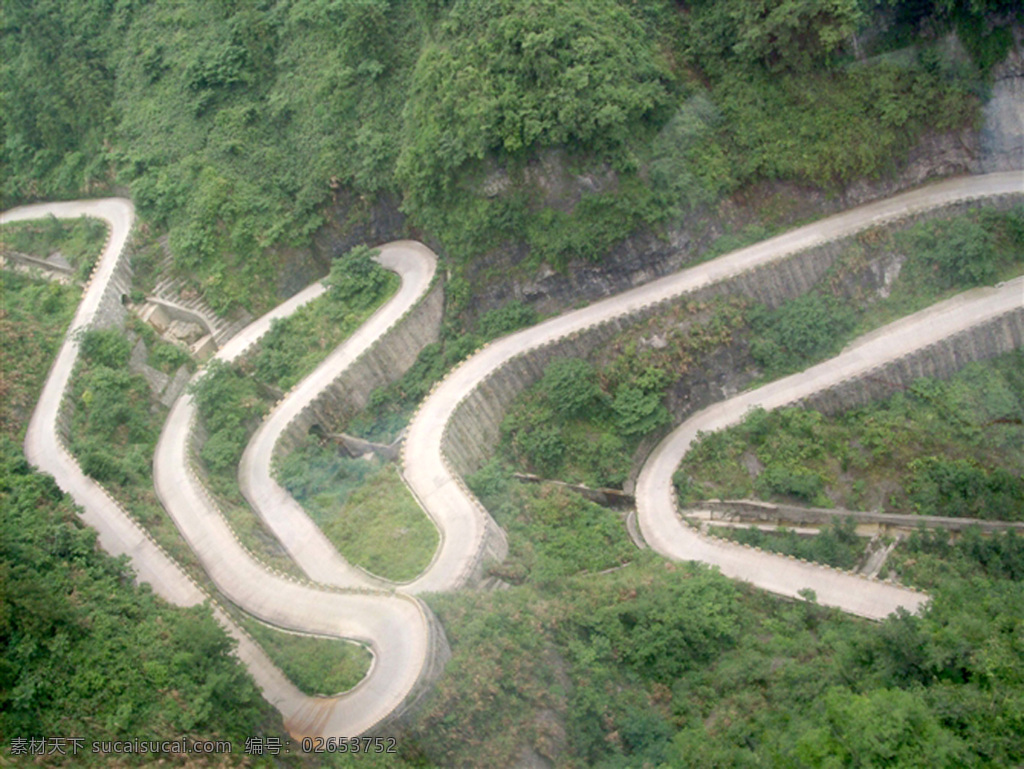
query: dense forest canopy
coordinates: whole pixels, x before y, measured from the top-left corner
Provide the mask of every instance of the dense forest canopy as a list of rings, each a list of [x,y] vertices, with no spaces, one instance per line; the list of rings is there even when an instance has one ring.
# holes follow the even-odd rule
[[[1012,1],[871,3],[864,0],[776,0],[637,4],[608,0],[562,3],[540,0],[483,1],[293,0],[210,4],[192,0],[73,2],[7,2],[0,32],[3,194],[7,203],[128,188],[145,219],[168,229],[178,268],[193,274],[215,308],[223,311],[271,292],[274,262],[267,249],[304,242],[323,222],[324,207],[340,189],[368,199],[393,194],[416,226],[460,259],[469,259],[500,242],[523,242],[536,258],[558,265],[573,257],[598,258],[611,244],[639,228],[658,226],[758,179],[785,179],[830,188],[890,171],[922,132],[962,127],[975,121],[986,70],[1008,50]],[[569,176],[604,179],[565,202],[551,199],[550,180],[528,172],[551,149],[565,151]],[[953,28],[971,56],[963,57],[938,43]]]

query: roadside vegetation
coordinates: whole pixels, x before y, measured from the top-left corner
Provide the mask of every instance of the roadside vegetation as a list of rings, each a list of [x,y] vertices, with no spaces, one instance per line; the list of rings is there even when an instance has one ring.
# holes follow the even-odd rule
[[[270,330],[259,342],[257,351],[242,364],[243,372],[252,374],[260,381],[285,392],[307,376],[336,347],[362,325],[364,321],[397,291],[400,281],[396,274],[380,267],[371,259],[378,253],[365,246],[358,246],[332,262],[330,273],[324,280],[329,290],[287,317],[273,321]]]
[[[56,735],[84,738],[87,750],[65,765],[106,764],[107,759],[87,751],[92,740],[125,739],[127,735],[146,735],[150,738],[230,739],[240,746],[250,734],[281,734],[280,720],[230,652],[233,644],[205,607],[184,609],[168,606],[148,590],[133,585],[126,561],[108,556],[97,548],[96,533],[80,524],[74,508],[49,477],[30,471],[15,442],[5,435],[0,501],[3,535],[0,539],[0,568],[4,574],[3,612],[0,640],[3,656],[0,721],[5,738],[4,753],[9,754],[13,737],[40,738]],[[141,765],[153,759],[128,756],[129,765]]]
[[[193,364],[187,353],[177,346],[161,341],[147,325],[129,317],[126,329],[91,329],[81,334],[79,360],[70,382],[70,449],[85,473],[103,485],[154,537],[180,563],[196,578],[202,578],[203,572],[172,521],[157,499],[152,478],[153,453],[168,409],[153,396],[146,378],[140,373],[131,371],[128,364],[133,347],[140,339],[148,344],[147,364],[171,376],[183,364],[191,369]]]
[[[495,460],[467,479],[469,486],[509,536],[509,555],[502,563],[494,566],[492,573],[506,582],[517,585],[558,586],[563,578],[584,574],[595,574],[627,564],[637,557],[637,552],[626,531],[622,515],[587,500],[573,491],[547,484],[536,485],[517,481]]]
[[[144,219],[169,233],[176,266],[220,313],[239,305],[255,311],[273,304],[276,250],[305,245],[338,195],[358,202],[349,212],[353,225],[375,200],[398,200],[412,227],[429,234],[457,261],[466,262],[500,244],[522,246],[532,266],[544,261],[563,269],[574,258],[597,260],[630,233],[661,227],[761,181],[783,180],[834,193],[855,179],[876,179],[894,171],[922,136],[973,126],[991,68],[1013,45],[1008,23],[1021,12],[1010,2],[833,3],[823,12],[814,4],[785,0],[755,7],[741,0],[689,3],[684,12],[667,0],[639,5],[611,0],[567,4],[546,0],[463,0],[451,3],[299,2],[223,7],[198,2],[104,5],[48,1],[15,7],[0,40],[3,82],[14,83],[5,115],[4,194],[9,201],[88,194],[126,184]],[[943,42],[955,30],[962,47]]]
[[[370,666],[371,654],[366,648],[354,643],[303,635],[273,628],[239,612],[234,619],[250,634],[290,681],[305,694],[311,696],[331,696],[350,690],[364,678]]]
[[[3,270],[4,311],[0,317],[2,392],[0,411],[0,647],[0,732],[4,733],[3,760],[17,766],[20,759],[11,755],[11,739],[62,736],[83,738],[87,750],[74,758],[75,765],[105,765],[107,760],[88,751],[92,740],[124,739],[130,733],[157,739],[230,739],[240,746],[248,735],[283,733],[280,720],[230,653],[231,642],[204,607],[181,609],[167,605],[148,590],[133,585],[125,560],[110,557],[97,548],[95,532],[83,526],[70,499],[47,477],[30,469],[20,446],[31,410],[81,295],[77,287],[41,281]],[[124,765],[142,765],[151,759],[128,756]]]
[[[801,370],[811,363],[835,355],[849,341],[873,329],[927,307],[964,290],[1014,278],[1024,272],[1024,206],[1019,204],[1006,210],[987,208],[973,209],[955,216],[921,221],[904,230],[878,229],[859,234],[840,256],[821,282],[811,291],[774,309],[755,308],[748,317],[753,333],[750,352],[763,371],[764,380]],[[891,277],[880,283],[870,278],[872,270],[891,270]]]
[[[72,406],[71,448],[86,474],[103,484],[124,488],[151,484],[152,456],[167,407],[155,410],[149,384],[144,376],[128,369],[133,346],[141,338],[134,333],[131,338],[117,328],[85,331],[80,337],[80,361],[73,376],[70,391]],[[133,333],[145,329],[151,348],[146,362],[166,374],[172,374],[181,366],[191,367],[191,359],[183,349],[161,341],[143,323],[130,323]]]
[[[44,259],[58,252],[74,269],[75,275],[79,281],[87,280],[106,240],[108,232],[107,224],[101,220],[84,216],[74,220],[58,219],[52,215],[43,219],[11,223],[0,226],[0,242],[2,248]]]
[[[704,359],[721,347],[731,344],[743,330],[744,312],[750,302],[733,297],[681,303],[621,334],[595,352],[596,363],[576,358],[559,359],[548,365],[540,381],[515,398],[502,424],[498,456],[510,466],[546,477],[598,487],[621,488],[627,477],[636,451],[642,441],[666,429],[672,420],[664,401],[669,384],[689,371],[699,369]],[[658,338],[654,346],[637,341],[646,338]]]
[[[769,532],[758,528],[709,526],[709,534],[757,547],[767,551],[828,565],[847,570],[855,569],[863,557],[869,539],[856,535],[854,518],[836,520],[813,535],[803,536],[783,526]]]
[[[564,577],[549,584],[528,583],[502,591],[431,596],[428,600],[444,624],[454,655],[410,733],[412,747],[428,759],[442,756],[446,764],[508,765],[533,752],[560,766],[820,765],[837,757],[851,765],[893,762],[901,766],[1012,765],[1024,758],[1024,741],[1017,726],[1022,690],[1013,638],[1003,628],[1016,626],[1024,615],[1020,582],[992,562],[993,551],[1020,559],[1012,537],[999,537],[983,550],[954,546],[949,561],[937,554],[928,557],[931,603],[919,616],[894,615],[880,624],[859,620],[808,602],[782,600],[732,581],[701,565],[667,563],[647,552],[635,551],[630,565],[607,574]]]
[[[1024,355],[1018,351],[984,363],[972,364],[947,381],[923,379],[898,389],[886,400],[830,417],[813,410],[794,407],[767,412],[755,409],[740,425],[702,437],[688,452],[675,476],[681,504],[687,506],[707,498],[729,499],[750,497],[822,506],[837,505],[846,509],[1019,521],[1024,520],[1024,482],[1022,478],[1024,434]]]
[[[282,484],[303,507],[345,559],[375,575],[398,582],[409,581],[421,573],[429,564],[439,544],[439,531],[413,497],[393,463],[383,463],[379,460],[343,456],[338,447],[311,442],[289,453],[280,462],[276,473]]]
[[[0,311],[0,400],[0,431],[17,438],[28,421],[49,367],[63,340],[64,333],[72,319],[81,297],[81,289],[76,286],[38,280],[12,270],[0,270],[0,293],[3,297],[3,305]]]
[[[389,443],[395,439],[408,422],[418,405],[425,397],[434,383],[441,380],[446,373],[488,341],[539,322],[537,312],[519,302],[512,301],[499,308],[487,312],[479,320],[474,331],[462,333],[450,323],[443,326],[440,341],[426,346],[406,373],[391,385],[375,389],[371,394],[367,407],[352,418],[346,428],[349,433],[374,441]],[[465,284],[457,280],[446,285],[448,304],[464,304],[470,301]]]

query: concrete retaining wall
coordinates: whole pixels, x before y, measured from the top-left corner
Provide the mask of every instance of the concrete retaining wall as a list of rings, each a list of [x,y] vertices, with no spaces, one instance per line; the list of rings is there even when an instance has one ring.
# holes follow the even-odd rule
[[[384,334],[289,424],[275,447],[275,456],[289,451],[307,436],[311,427],[317,423],[329,431],[348,422],[350,418],[365,407],[373,390],[396,381],[413,365],[422,349],[428,344],[438,341],[444,305],[443,283],[437,279],[428,292]]]
[[[983,533],[993,533],[1011,530],[1024,533],[1024,523],[1017,523],[936,516],[895,514],[806,507],[749,500],[707,500],[696,505],[694,509],[707,511],[710,515],[709,522],[737,522],[767,524],[776,526],[823,527],[838,519],[854,518],[858,535],[907,533],[917,530],[921,525],[931,528],[941,528],[956,533],[976,525]]]
[[[851,235],[795,254],[725,281],[648,306],[634,313],[606,320],[583,331],[521,354],[493,373],[458,406],[445,430],[442,450],[458,474],[464,476],[478,470],[492,454],[499,438],[499,428],[508,407],[516,395],[539,380],[545,367],[556,358],[585,357],[633,325],[681,303],[728,294],[743,294],[772,307],[805,293],[821,280],[839,256],[858,235]],[[965,201],[910,216],[881,228],[885,230],[903,229],[919,221],[955,216],[980,206],[1004,210],[1021,203],[1022,195],[1012,194],[975,201]],[[960,352],[960,343],[1006,351],[1010,342],[1021,347],[1020,335],[998,341],[995,336],[982,343],[982,336],[970,334],[968,339],[952,342],[947,346],[952,362],[942,365],[950,371],[968,361],[981,359],[973,348]],[[900,362],[910,372],[922,371],[918,376],[932,375],[924,362],[927,355],[913,356],[922,362]],[[862,385],[852,384],[834,397],[837,403],[856,403],[844,399],[864,389]],[[870,397],[879,397],[872,388]]]
[[[1024,347],[1024,306],[985,323],[974,327],[855,378],[805,399],[801,404],[829,415],[885,398],[922,377],[947,379],[969,363],[988,359]]]

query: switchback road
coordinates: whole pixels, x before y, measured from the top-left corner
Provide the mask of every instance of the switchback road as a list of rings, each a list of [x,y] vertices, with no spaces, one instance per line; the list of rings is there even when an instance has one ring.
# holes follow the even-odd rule
[[[454,370],[423,404],[410,426],[404,452],[404,471],[411,488],[441,532],[440,550],[426,572],[397,594],[365,589],[340,590],[300,583],[265,570],[240,545],[190,467],[188,453],[195,408],[186,394],[172,408],[157,449],[153,472],[159,496],[215,584],[231,601],[272,624],[324,636],[358,638],[375,652],[375,664],[364,682],[346,696],[321,700],[302,697],[269,665],[254,644],[243,643],[240,650],[269,699],[281,708],[290,731],[296,734],[351,735],[366,731],[400,706],[421,681],[435,642],[430,615],[412,593],[460,588],[478,568],[487,546],[500,550],[504,535],[444,459],[441,448],[442,432],[460,401],[515,355],[604,321],[713,284],[810,247],[920,212],[960,201],[1024,191],[1024,178],[1018,172],[948,180],[842,213],[558,317],[492,343]],[[54,476],[86,510],[86,521],[99,528],[103,546],[111,552],[129,554],[141,578],[170,600],[185,605],[203,600],[204,595],[76,464],[60,444],[56,418],[78,351],[69,331],[34,414],[25,445],[30,461]],[[114,275],[132,220],[131,205],[125,201],[89,201],[19,209],[2,215],[0,221],[39,217],[93,215],[111,222],[112,236],[70,330],[89,326],[107,290],[119,290]],[[869,597],[854,601],[847,584],[834,591],[819,580],[810,584],[820,599],[870,617],[884,616],[887,606],[918,606],[907,591],[879,599],[868,581],[858,580],[855,592]],[[694,550],[672,509],[672,524],[642,524],[646,533],[672,558],[701,558],[729,572],[732,555],[715,548]],[[808,572],[790,570],[786,559],[769,555],[756,572],[735,574],[788,596],[808,585]],[[297,512],[287,500],[273,499],[273,488],[256,489],[270,473],[259,444],[247,453],[255,470],[246,483],[272,517],[290,509],[273,527],[289,529]],[[272,318],[287,314],[320,291],[315,286],[254,323],[226,345],[219,357],[233,360],[266,332]],[[364,586],[375,582],[334,555],[327,581]],[[949,335],[977,323],[984,312],[972,302],[943,327]],[[662,464],[644,470],[652,501],[664,497]],[[876,365],[885,359],[885,342],[875,346],[858,345],[860,365]],[[290,545],[307,570],[315,552],[300,539]],[[915,335],[883,329],[873,335],[882,341],[903,333],[911,346]],[[672,464],[668,449],[651,456],[660,463]],[[1001,301],[1024,301],[1012,292],[999,295]]]
[[[408,430],[405,446],[405,478],[443,533],[441,548],[430,569],[407,588],[412,592],[449,590],[462,586],[481,560],[484,548],[497,525],[445,460],[442,450],[442,435],[460,402],[514,356],[615,317],[626,315],[654,303],[701,289],[800,251],[927,210],[967,200],[1024,192],[1024,174],[1012,172],[951,179],[898,195],[838,214],[565,314],[493,342],[454,370],[422,405]],[[956,327],[949,327],[950,334],[972,324],[970,316],[959,313]]]

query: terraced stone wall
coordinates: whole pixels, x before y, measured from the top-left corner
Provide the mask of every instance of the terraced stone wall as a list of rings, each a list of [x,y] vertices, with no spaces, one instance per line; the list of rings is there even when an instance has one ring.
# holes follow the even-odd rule
[[[397,321],[372,347],[335,379],[333,383],[296,417],[284,432],[275,449],[275,454],[289,451],[308,434],[315,423],[332,430],[347,423],[350,418],[365,407],[373,390],[396,381],[413,365],[422,349],[428,344],[438,341],[444,305],[443,283],[438,279],[419,302]]]
[[[852,235],[799,252],[731,279],[645,307],[633,313],[605,321],[580,332],[516,356],[464,399],[447,425],[441,448],[457,473],[464,476],[478,470],[492,454],[499,438],[499,429],[507,408],[516,395],[540,379],[546,366],[554,359],[565,357],[586,357],[631,326],[680,303],[726,294],[742,294],[773,307],[806,292],[818,282],[857,235]],[[1022,195],[1013,194],[976,201],[965,201],[914,215],[884,226],[888,230],[904,229],[919,221],[951,217],[981,206],[1003,210],[1020,203]],[[850,391],[857,391],[858,385],[852,385]],[[847,396],[845,391],[836,402]]]
[[[828,414],[833,414],[888,397],[922,377],[947,379],[969,363],[985,360],[1024,347],[1024,305],[1017,309],[943,340],[832,388],[816,394],[801,402],[806,406]]]

